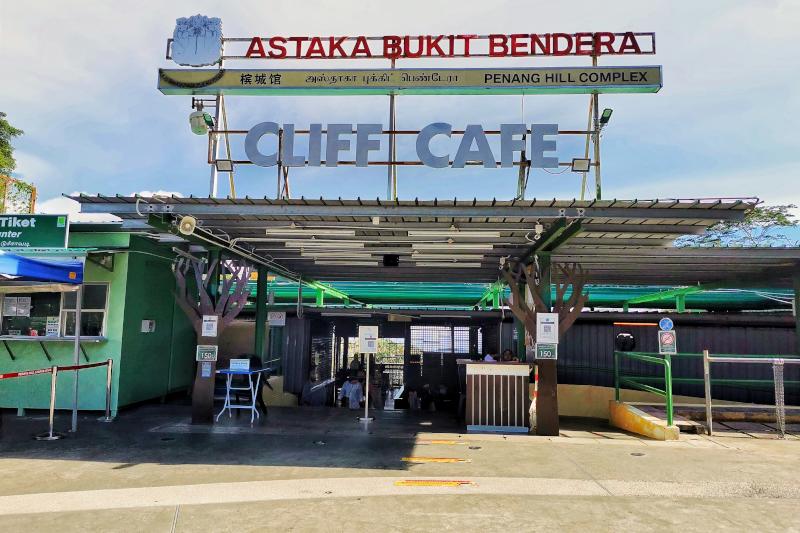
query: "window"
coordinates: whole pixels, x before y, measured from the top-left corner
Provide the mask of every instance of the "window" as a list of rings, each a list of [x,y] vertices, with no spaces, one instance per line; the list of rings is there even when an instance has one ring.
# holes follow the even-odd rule
[[[108,284],[84,284],[83,289],[81,316],[81,336],[103,336],[105,332],[105,321],[108,293]],[[76,292],[64,293],[62,299],[61,313],[62,335],[67,336],[75,336]]]
[[[0,335],[17,335],[28,336],[32,334],[40,336],[46,336],[48,316],[51,323],[59,317],[60,293],[31,293],[19,294],[8,294],[3,297],[2,318],[2,324],[0,328]]]

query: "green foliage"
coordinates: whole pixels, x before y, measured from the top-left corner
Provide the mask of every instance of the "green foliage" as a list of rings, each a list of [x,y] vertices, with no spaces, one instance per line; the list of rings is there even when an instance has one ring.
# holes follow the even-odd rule
[[[702,247],[760,247],[791,246],[799,244],[782,231],[799,225],[791,210],[796,209],[796,205],[777,205],[775,206],[759,206],[747,212],[743,221],[727,221],[718,223],[708,228],[704,234],[695,236],[683,237],[676,241],[676,246],[681,247],[697,246]]]
[[[23,134],[22,130],[13,127],[6,119],[6,114],[0,111],[0,174],[10,174],[16,167],[16,162],[13,156],[13,148],[10,140]]]

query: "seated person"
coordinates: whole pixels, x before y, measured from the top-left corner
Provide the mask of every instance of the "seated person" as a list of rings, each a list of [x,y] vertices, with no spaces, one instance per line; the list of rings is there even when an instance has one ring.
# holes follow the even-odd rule
[[[507,349],[502,352],[501,359],[502,362],[514,362],[518,361],[518,360],[510,349]]]
[[[316,378],[316,373],[314,369],[309,372],[309,379],[304,385],[302,391],[300,404],[310,406],[324,406],[325,404],[327,387],[325,386],[312,390],[316,385],[320,383]]]
[[[362,386],[358,378],[355,374],[351,374],[348,381],[344,383],[339,393],[338,399],[341,403],[347,397],[349,409],[356,410],[360,408],[360,404],[364,397]]]

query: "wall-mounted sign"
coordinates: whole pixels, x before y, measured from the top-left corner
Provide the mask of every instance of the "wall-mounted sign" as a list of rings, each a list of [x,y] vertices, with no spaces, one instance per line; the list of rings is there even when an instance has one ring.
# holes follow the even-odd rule
[[[673,330],[668,331],[660,330],[658,334],[659,354],[677,354],[676,336],[676,332]]]
[[[672,320],[668,317],[664,317],[660,319],[659,324],[659,329],[664,331],[668,331],[672,330],[674,325]]]
[[[285,326],[286,318],[286,312],[268,312],[268,322],[270,326]]]
[[[196,352],[196,361],[217,361],[218,349],[218,345],[197,345]]]
[[[537,330],[536,335],[536,343],[554,344],[558,344],[559,340],[559,313],[536,313]]]
[[[141,327],[140,331],[143,333],[151,333],[155,332],[156,321],[151,319],[145,319],[141,321]]]
[[[36,248],[66,248],[67,244],[69,224],[67,215],[0,215],[0,248],[5,249]]]
[[[487,35],[464,34],[357,36],[257,36],[241,38],[222,38],[220,20],[198,15],[193,17],[178,19],[168,56],[180,64],[194,66],[211,63],[220,58],[231,59],[368,59],[373,58],[396,59],[408,59],[432,57],[494,57],[561,56],[644,55],[655,53],[655,34],[651,32],[608,32],[491,34]]]
[[[216,315],[203,315],[202,320],[202,330],[201,337],[217,337],[218,333],[218,321],[219,317]]]
[[[14,297],[6,296],[3,300],[3,316],[7,317],[14,316],[29,317],[31,309],[31,297]]]
[[[552,360],[557,360],[558,344],[554,343],[543,343],[537,342],[535,346],[535,359]]]
[[[378,343],[378,326],[359,326],[359,352],[366,354],[373,354],[377,353]]]
[[[406,69],[281,70],[244,70],[224,69],[202,70],[159,69],[158,88],[162,93],[172,95],[214,95],[219,94],[262,95],[306,95],[401,94],[424,95],[455,94],[579,94],[602,93],[656,93],[662,87],[661,66],[604,66],[600,67],[551,67],[547,68],[459,69],[440,68]]]

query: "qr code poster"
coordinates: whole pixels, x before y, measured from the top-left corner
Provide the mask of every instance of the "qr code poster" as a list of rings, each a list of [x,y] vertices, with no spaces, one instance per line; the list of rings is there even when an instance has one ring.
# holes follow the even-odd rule
[[[558,328],[558,321],[559,317],[558,313],[536,313],[537,325],[537,331],[536,342],[538,343],[557,344],[559,335]]]

